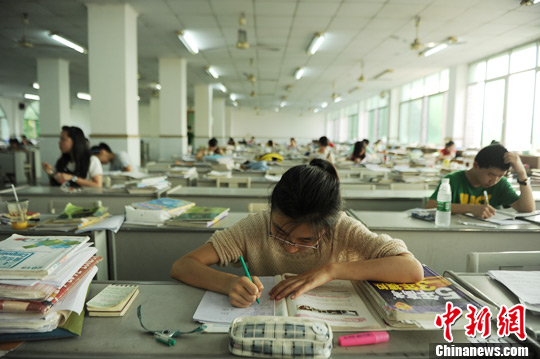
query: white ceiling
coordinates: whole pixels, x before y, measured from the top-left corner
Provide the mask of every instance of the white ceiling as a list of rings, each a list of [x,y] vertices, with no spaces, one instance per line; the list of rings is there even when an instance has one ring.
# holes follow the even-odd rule
[[[192,103],[193,84],[217,82],[204,71],[204,66],[213,65],[221,76],[219,80],[233,93],[238,94],[240,107],[274,109],[285,95],[287,104],[283,111],[305,111],[331,101],[332,93],[340,94],[344,100],[340,105],[366,97],[454,65],[466,63],[527,42],[540,38],[540,5],[520,6],[520,0],[128,0],[138,13],[138,38],[139,92],[144,102],[152,94],[147,85],[158,80],[158,57],[184,57],[188,59],[188,102]],[[24,92],[38,92],[30,87],[36,79],[36,57],[62,57],[70,61],[70,88],[75,102],[75,92],[88,92],[88,57],[69,49],[44,47],[22,48],[13,46],[23,36],[22,13],[29,14],[28,38],[31,42],[54,45],[47,33],[53,30],[87,47],[87,10],[83,0],[0,0],[0,97],[21,97]],[[450,36],[456,36],[465,44],[455,45],[428,58],[420,57],[408,47],[415,37],[414,17],[420,15],[419,39],[424,43],[442,41]],[[243,51],[235,48],[239,14],[246,14],[248,42],[254,47]],[[201,50],[198,55],[191,55],[177,39],[176,32],[181,29],[191,31]],[[324,32],[327,38],[314,56],[305,55],[308,45],[316,32]],[[254,98],[249,96],[252,86],[245,75],[251,73],[256,76],[255,90],[258,96]],[[297,82],[292,75],[299,66],[305,67],[305,76]],[[360,83],[356,80],[361,74],[361,61],[365,63],[364,72],[368,82]],[[393,73],[385,75],[378,80],[372,78],[386,69],[394,69]],[[362,89],[347,93],[359,84]],[[114,0],[93,0],[104,2],[118,2]],[[268,47],[280,50],[269,52]]]

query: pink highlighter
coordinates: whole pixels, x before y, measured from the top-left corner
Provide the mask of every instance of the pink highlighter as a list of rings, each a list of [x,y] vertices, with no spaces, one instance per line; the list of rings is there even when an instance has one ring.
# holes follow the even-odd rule
[[[383,331],[376,332],[366,332],[349,335],[339,337],[339,342],[341,346],[353,346],[371,344],[381,343],[385,342],[389,340],[389,336],[387,332]]]

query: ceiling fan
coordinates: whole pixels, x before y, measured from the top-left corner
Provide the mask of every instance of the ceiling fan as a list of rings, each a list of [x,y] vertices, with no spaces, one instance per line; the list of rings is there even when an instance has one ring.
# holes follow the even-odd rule
[[[280,48],[263,45],[252,45],[248,42],[246,29],[244,27],[247,21],[245,13],[242,12],[239,17],[238,20],[239,27],[238,32],[237,41],[234,47],[241,50],[246,50],[252,48],[257,48],[262,50],[271,51],[280,51]]]
[[[28,49],[37,47],[42,48],[66,49],[66,47],[52,45],[40,43],[36,43],[28,39],[27,34],[27,28],[29,24],[29,17],[28,13],[22,13],[23,32],[22,36],[19,40],[15,40],[14,47],[22,48],[26,48]]]

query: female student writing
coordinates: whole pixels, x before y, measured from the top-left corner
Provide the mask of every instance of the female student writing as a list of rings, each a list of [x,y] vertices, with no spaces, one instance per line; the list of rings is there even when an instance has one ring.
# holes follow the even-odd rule
[[[288,296],[295,297],[335,279],[388,281],[393,282],[416,282],[423,278],[422,266],[407,249],[403,241],[391,238],[387,235],[372,233],[358,221],[347,216],[341,209],[341,200],[338,175],[332,164],[325,160],[315,159],[308,165],[295,166],[287,171],[275,187],[270,200],[270,209],[247,217],[228,229],[216,232],[206,244],[182,257],[173,264],[171,276],[188,284],[228,295],[233,306],[247,307],[262,295],[263,286],[257,276],[268,276],[286,273],[298,274],[279,283],[269,292],[270,298],[278,300]],[[238,262],[240,255],[248,262],[253,284],[246,276],[241,277],[211,269],[209,265],[218,264],[224,266],[232,262]]]
[[[46,162],[42,162],[42,167],[50,177],[51,185],[59,185],[69,181],[82,187],[102,187],[102,175],[103,171],[100,161],[97,157],[91,155],[86,139],[83,132],[80,128],[72,126],[63,126],[60,137],[59,145],[62,155],[56,163],[55,167]]]

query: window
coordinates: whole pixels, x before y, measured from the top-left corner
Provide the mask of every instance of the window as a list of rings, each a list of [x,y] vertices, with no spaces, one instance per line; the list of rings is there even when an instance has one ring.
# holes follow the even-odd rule
[[[34,101],[27,106],[23,116],[24,117],[23,130],[25,136],[29,139],[35,140],[39,138],[40,131],[39,120],[40,109],[40,105],[39,101]]]
[[[443,143],[443,139],[442,135],[444,132],[442,126],[444,122],[444,104],[445,98],[444,94],[439,94],[428,97],[428,101],[427,128],[427,139],[426,143],[432,145],[438,145]]]
[[[0,107],[0,139],[5,141],[8,142],[10,133],[9,128],[8,122],[5,114],[1,106]]]
[[[515,74],[509,76],[505,137],[505,144],[514,150],[520,151],[529,149],[531,141],[533,118],[535,80],[535,71],[532,70]]]
[[[488,60],[487,65],[487,75],[486,77],[488,80],[503,76],[508,74],[508,67],[509,57],[508,53],[492,58]]]
[[[488,82],[487,82],[485,87],[484,108],[484,114],[482,124],[482,133],[481,146],[483,147],[490,144],[494,140],[501,143],[502,137],[502,130],[504,107],[505,83],[504,79]]]

